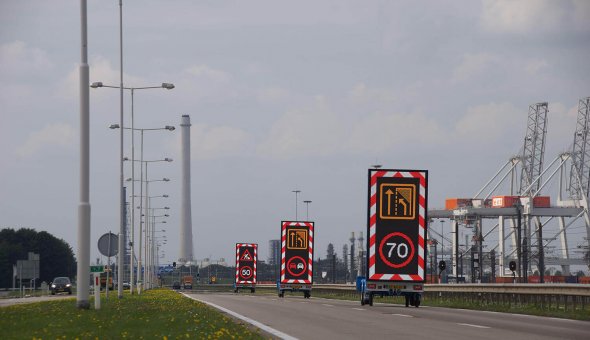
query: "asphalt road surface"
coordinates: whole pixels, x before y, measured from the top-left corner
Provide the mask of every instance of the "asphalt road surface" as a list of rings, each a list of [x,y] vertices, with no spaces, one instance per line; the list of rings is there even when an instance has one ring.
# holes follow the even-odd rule
[[[4,307],[13,305],[31,303],[49,301],[53,301],[57,299],[66,299],[70,298],[75,299],[76,295],[59,294],[57,295],[49,295],[37,297],[14,298],[6,299],[0,299],[0,307]]]
[[[288,296],[281,298],[270,295],[254,295],[223,293],[196,293],[186,295],[194,299],[223,308],[227,312],[233,312],[248,318],[258,326],[267,327],[277,338],[322,339],[381,339],[385,338],[408,339],[451,339],[455,340],[470,339],[490,339],[497,340],[520,339],[590,339],[590,322],[512,314],[422,306],[418,308],[376,303],[372,306],[361,306],[359,302],[316,298],[306,299],[302,297]]]

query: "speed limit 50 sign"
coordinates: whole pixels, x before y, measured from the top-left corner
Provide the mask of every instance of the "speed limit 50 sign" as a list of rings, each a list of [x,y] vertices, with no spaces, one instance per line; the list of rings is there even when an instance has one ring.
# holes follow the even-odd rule
[[[428,174],[427,170],[411,170],[369,169],[368,210],[368,233],[368,280],[418,282],[425,281],[425,249],[424,240],[426,233],[427,192]]]
[[[251,243],[236,243],[236,267],[235,280],[236,284],[256,284],[257,264],[257,244]]]

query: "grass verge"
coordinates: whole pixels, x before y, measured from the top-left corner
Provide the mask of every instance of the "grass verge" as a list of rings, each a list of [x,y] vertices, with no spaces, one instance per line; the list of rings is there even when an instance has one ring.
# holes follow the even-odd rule
[[[177,293],[166,289],[148,290],[140,295],[125,295],[123,299],[118,299],[116,294],[110,294],[108,301],[103,294],[100,310],[94,310],[92,298],[90,310],[76,309],[75,299],[17,305],[0,308],[0,328],[2,332],[2,338],[57,339],[95,338],[100,339],[133,338],[164,339],[263,339],[260,334],[201,303],[184,297]]]

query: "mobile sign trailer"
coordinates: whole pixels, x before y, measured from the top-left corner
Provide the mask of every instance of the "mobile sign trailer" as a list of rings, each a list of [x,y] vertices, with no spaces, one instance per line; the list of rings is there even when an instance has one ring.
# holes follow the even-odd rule
[[[278,296],[282,298],[285,291],[296,292],[303,292],[305,298],[310,298],[313,281],[313,252],[314,222],[302,221],[281,221],[281,262],[280,278],[277,283]]]
[[[250,289],[251,294],[255,292],[257,269],[257,244],[251,243],[236,243],[236,270],[235,277],[234,290],[237,294],[240,289]]]
[[[357,288],[361,294],[361,305],[368,304],[372,306],[374,296],[404,296],[406,307],[410,305],[419,307],[421,301],[425,279],[425,263],[426,255],[425,238],[427,226],[427,202],[428,170],[419,170],[370,169],[368,175],[368,203],[367,244],[368,254],[367,269],[368,277],[360,279]]]

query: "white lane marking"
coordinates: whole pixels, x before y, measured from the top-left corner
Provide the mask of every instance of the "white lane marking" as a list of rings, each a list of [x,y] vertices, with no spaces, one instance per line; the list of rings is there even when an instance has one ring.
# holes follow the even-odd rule
[[[303,304],[307,304],[310,302],[304,301],[299,302]]]
[[[282,339],[289,340],[298,340],[298,338],[294,337],[263,324],[259,322],[242,315],[230,310],[207,301],[201,300],[183,293],[187,297],[192,299],[206,304],[220,310],[237,318],[244,321],[249,323],[269,333]]]
[[[456,323],[459,325],[471,327],[486,329],[491,328],[491,327],[479,325],[463,323]]]
[[[277,301],[279,299],[274,298],[270,299],[273,301]]]
[[[367,309],[359,308],[352,308],[352,309],[361,311],[365,311]]]
[[[403,317],[412,318],[415,316],[403,314],[392,314],[391,315]]]
[[[324,306],[331,307],[335,307],[333,305],[327,304],[321,304]]]

